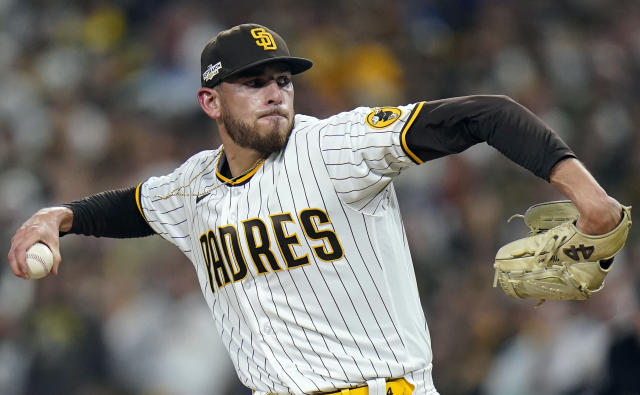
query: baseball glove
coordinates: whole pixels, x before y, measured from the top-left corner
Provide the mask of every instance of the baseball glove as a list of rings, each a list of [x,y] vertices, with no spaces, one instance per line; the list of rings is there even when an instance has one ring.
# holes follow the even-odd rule
[[[495,270],[494,287],[499,283],[507,295],[514,298],[539,298],[541,303],[545,300],[584,300],[603,288],[605,277],[610,270],[615,254],[624,246],[631,224],[630,207],[623,207],[622,220],[614,229],[604,235],[588,235],[580,232],[574,225],[580,214],[570,201],[545,202],[531,207],[524,214],[511,217],[522,217],[530,230],[529,236],[512,242],[500,248],[496,255],[494,266]]]

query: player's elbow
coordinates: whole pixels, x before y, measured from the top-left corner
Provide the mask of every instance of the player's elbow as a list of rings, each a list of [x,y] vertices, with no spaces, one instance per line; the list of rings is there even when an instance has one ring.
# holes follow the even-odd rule
[[[485,104],[486,106],[500,108],[516,106],[520,106],[515,100],[510,97],[506,95],[478,95],[474,97],[479,101]]]
[[[507,95],[486,95],[481,97],[482,106],[486,111],[485,115],[490,116],[494,114],[500,114],[503,119],[515,118],[520,117],[529,112],[526,108]]]

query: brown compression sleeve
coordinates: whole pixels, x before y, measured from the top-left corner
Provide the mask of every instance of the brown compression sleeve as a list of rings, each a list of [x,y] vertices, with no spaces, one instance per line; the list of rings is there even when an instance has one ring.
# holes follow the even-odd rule
[[[454,153],[458,153],[479,142],[486,142],[513,161],[529,170],[539,177],[549,181],[551,169],[561,160],[575,155],[556,133],[530,111],[506,96],[495,96],[480,95],[453,98],[417,104],[410,118],[417,117],[402,137],[404,149],[415,162],[420,163]]]
[[[155,233],[143,217],[138,208],[136,200],[135,186],[131,188],[108,191],[84,198],[64,205],[73,211],[73,223],[70,231],[62,234],[70,233],[114,238],[131,238],[148,236]]]

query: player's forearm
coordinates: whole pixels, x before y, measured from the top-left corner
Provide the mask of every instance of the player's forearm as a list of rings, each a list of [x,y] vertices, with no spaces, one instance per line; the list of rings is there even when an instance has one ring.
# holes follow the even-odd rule
[[[68,233],[88,235],[99,237],[125,238],[144,237],[155,233],[142,216],[137,206],[135,194],[135,187],[132,188],[108,191],[66,204],[64,205],[73,212],[72,226],[68,229]]]
[[[587,204],[593,201],[601,201],[607,199],[607,193],[579,161],[575,159],[569,159],[559,162],[552,170],[550,180],[552,184],[579,206]]]
[[[550,181],[559,191],[572,200],[580,213],[580,217],[578,221],[578,228],[588,234],[602,234],[614,228],[621,219],[621,206],[615,199],[611,198],[582,164],[578,160],[571,158],[559,162],[551,171]]]

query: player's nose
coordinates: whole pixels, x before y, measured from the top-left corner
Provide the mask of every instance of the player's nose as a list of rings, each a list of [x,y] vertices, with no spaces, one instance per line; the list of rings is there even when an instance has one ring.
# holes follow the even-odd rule
[[[278,104],[282,103],[284,95],[277,81],[273,80],[268,82],[264,88],[265,90],[265,99],[268,104]]]

